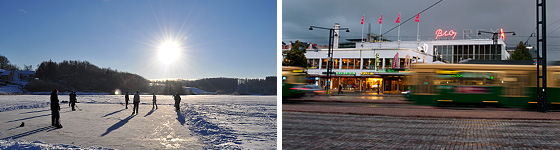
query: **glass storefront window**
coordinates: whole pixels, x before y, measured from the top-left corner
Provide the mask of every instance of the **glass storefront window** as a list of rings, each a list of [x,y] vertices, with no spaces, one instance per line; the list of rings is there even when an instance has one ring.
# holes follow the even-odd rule
[[[327,69],[327,59],[322,59],[321,69]]]
[[[355,59],[355,62],[354,69],[360,69],[360,66],[361,62],[359,58]]]
[[[348,59],[348,67],[346,68],[351,69],[353,69],[355,64],[354,60],[355,62],[355,59]]]
[[[385,61],[385,68],[390,69],[392,67],[391,64],[393,58],[386,58]]]
[[[333,69],[339,69],[340,67],[340,59],[333,58],[333,64],[334,62]]]
[[[354,58],[347,58],[349,59],[344,58],[343,60],[342,58],[342,67],[340,68],[345,69],[359,69],[360,63],[360,59]]]
[[[492,50],[492,44],[487,44],[485,45],[433,45],[433,55],[434,53],[433,60],[436,61],[440,61],[450,63],[457,63],[462,60],[469,59],[469,58],[479,60],[493,60],[494,53]],[[498,56],[497,59],[501,59],[501,45],[497,45],[497,52]]]
[[[348,69],[348,59],[342,59],[342,69]]]
[[[308,65],[309,65],[308,69],[319,69],[319,59],[308,59]]]
[[[375,59],[373,58],[364,58],[363,62],[363,66],[362,69],[364,69],[373,70],[375,66]]]

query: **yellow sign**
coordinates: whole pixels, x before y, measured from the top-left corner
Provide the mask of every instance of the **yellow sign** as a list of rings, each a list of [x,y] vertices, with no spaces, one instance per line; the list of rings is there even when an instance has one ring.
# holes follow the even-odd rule
[[[374,72],[361,72],[361,75],[374,75]]]
[[[457,74],[461,72],[462,71],[450,70],[436,70],[436,73],[439,74]]]

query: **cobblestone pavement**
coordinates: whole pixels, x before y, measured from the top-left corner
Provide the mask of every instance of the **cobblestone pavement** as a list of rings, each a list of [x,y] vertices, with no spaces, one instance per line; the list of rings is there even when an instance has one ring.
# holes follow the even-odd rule
[[[282,112],[282,149],[289,149],[560,149],[560,121],[550,120],[511,120],[489,119],[464,119],[442,118],[423,118],[380,116],[340,114],[307,113],[302,112]]]

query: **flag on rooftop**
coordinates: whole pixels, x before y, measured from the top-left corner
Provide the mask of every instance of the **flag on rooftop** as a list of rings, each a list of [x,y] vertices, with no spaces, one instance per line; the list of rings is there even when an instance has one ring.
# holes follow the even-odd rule
[[[365,13],[362,18],[361,23],[362,25],[364,22]]]

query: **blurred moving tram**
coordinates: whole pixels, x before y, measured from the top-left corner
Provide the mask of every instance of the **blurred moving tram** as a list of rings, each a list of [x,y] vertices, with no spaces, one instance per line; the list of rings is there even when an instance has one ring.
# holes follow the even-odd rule
[[[307,74],[306,69],[302,67],[290,66],[282,66],[282,97],[285,98],[296,98],[301,97],[305,95],[305,91],[301,90],[307,82]]]
[[[416,64],[413,66],[415,73],[409,77],[409,83],[413,89],[409,98],[417,104],[424,105],[469,104],[480,104],[497,105],[505,107],[527,108],[532,107],[536,107],[537,102],[536,83],[536,65],[513,65],[467,64]],[[560,104],[560,66],[548,67],[547,74],[547,100],[548,106]]]

